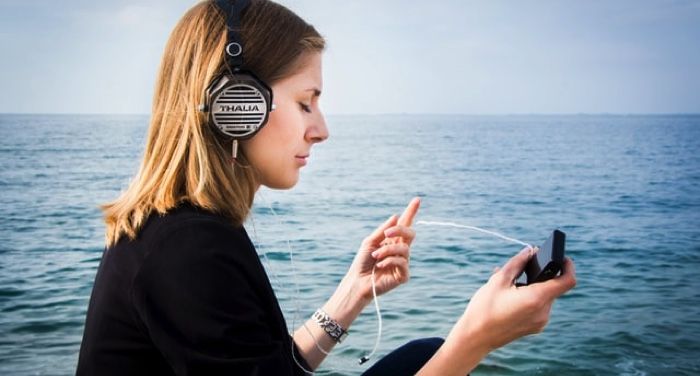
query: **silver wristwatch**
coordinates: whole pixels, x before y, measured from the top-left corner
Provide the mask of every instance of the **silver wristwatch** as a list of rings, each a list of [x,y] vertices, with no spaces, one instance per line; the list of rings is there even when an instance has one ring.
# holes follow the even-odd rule
[[[319,325],[332,339],[338,343],[340,343],[347,337],[348,333],[338,322],[329,317],[327,313],[321,309],[319,309],[311,316]]]

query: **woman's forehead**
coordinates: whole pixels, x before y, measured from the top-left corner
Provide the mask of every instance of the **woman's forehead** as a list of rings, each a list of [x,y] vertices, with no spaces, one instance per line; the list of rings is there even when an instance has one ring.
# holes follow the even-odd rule
[[[278,87],[283,87],[286,89],[297,91],[309,91],[309,94],[320,95],[322,88],[322,68],[321,63],[322,57],[321,53],[314,53],[303,59],[295,73],[281,80],[273,86]]]

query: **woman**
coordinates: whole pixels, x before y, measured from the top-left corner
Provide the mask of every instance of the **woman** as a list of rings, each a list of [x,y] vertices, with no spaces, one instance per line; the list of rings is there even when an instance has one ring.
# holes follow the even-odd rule
[[[400,218],[392,216],[363,241],[349,270],[325,305],[290,336],[280,309],[261,263],[242,225],[251,208],[255,192],[262,185],[278,189],[293,188],[314,144],[324,141],[329,135],[317,102],[322,90],[321,58],[325,42],[316,30],[286,8],[267,0],[252,1],[246,8],[240,0],[227,6],[226,2],[202,1],[187,12],[174,29],[167,44],[157,81],[146,148],[138,174],[119,198],[103,207],[107,227],[106,246],[92,293],[78,365],[77,374],[277,375],[302,374],[318,367],[332,347],[343,339],[350,325],[372,298],[373,280],[380,295],[408,281],[410,245],[416,235],[411,226],[420,202],[414,198]],[[553,300],[575,285],[573,262],[567,259],[563,275],[550,281],[518,289],[512,283],[534,251],[526,249],[514,257],[478,291],[444,342],[432,340],[412,343],[381,360],[366,373],[379,375],[386,371],[439,375],[466,375],[490,351],[524,335],[540,331],[546,323]],[[267,123],[248,138],[232,139],[214,120],[211,93],[221,74],[249,71],[272,88]],[[240,38],[243,60],[231,61],[238,51],[230,50],[232,38]]]

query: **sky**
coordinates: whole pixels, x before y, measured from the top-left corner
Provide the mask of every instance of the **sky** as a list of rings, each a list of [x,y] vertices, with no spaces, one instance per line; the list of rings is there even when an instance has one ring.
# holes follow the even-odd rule
[[[449,114],[700,113],[700,1],[594,0],[590,1],[406,0],[278,0],[313,25],[327,40],[328,48],[324,55],[322,108],[326,114],[442,113]],[[195,0],[115,0],[109,1],[65,0],[0,0],[0,113],[74,113],[149,114],[157,68],[170,30]]]

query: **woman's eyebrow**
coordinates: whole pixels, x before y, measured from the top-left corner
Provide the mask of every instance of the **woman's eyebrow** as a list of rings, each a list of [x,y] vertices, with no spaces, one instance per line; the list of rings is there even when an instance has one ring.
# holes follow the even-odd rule
[[[307,89],[304,91],[312,91],[314,92],[314,96],[317,97],[321,95],[321,90],[315,87]]]

